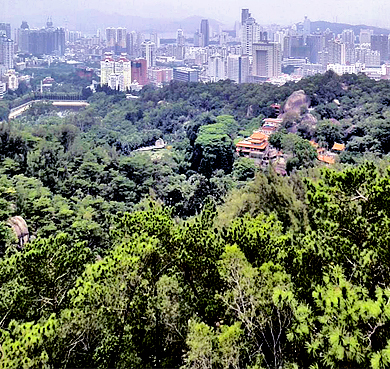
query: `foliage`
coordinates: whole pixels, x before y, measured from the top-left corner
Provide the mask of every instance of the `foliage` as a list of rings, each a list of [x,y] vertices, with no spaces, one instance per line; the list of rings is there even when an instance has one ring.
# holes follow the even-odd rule
[[[374,82],[363,76],[337,76],[331,72],[280,87],[250,84],[238,85],[228,81],[206,84],[173,82],[161,89],[145,87],[134,101],[127,101],[124,94],[104,88],[88,98],[90,106],[77,112],[64,112],[59,116],[42,104],[21,119],[0,125],[0,304],[1,368],[143,367],[228,369],[233,368],[388,368],[390,361],[390,252],[390,173],[388,155],[389,85],[386,81]],[[238,136],[259,127],[264,116],[272,116],[271,103],[284,101],[297,89],[303,89],[312,103],[315,115],[322,120],[308,130],[297,128],[300,135],[282,130],[270,136],[269,142],[286,156],[289,175],[279,176],[271,164],[267,169],[256,167],[252,159],[235,157],[232,144]],[[306,137],[330,148],[334,142],[345,142],[347,150],[340,155],[340,164],[331,168],[316,167],[316,151]],[[21,249],[6,220],[18,214],[27,222],[30,239]],[[163,150],[136,150],[154,144],[159,137],[169,144]]]

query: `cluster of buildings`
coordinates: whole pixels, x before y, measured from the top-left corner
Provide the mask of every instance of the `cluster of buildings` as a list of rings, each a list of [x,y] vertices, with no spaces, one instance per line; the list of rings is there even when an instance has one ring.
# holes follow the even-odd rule
[[[134,31],[127,33],[126,28],[107,28],[105,34],[105,52],[102,56],[101,65],[101,85],[116,86],[124,90],[134,88],[135,83],[142,85],[146,83],[153,83],[159,85],[174,80],[192,82],[213,82],[226,79],[232,80],[237,83],[262,82],[281,75],[282,55],[280,44],[269,39],[266,32],[256,22],[247,9],[243,9],[241,23],[232,30],[215,32],[211,28],[207,19],[201,21],[199,29],[195,33],[192,38],[184,33],[183,29],[178,29],[175,40],[160,40],[158,33],[151,33],[149,39],[143,34]],[[134,72],[131,81],[121,74],[128,72],[118,72],[112,68],[110,63],[119,64],[125,56],[131,65],[137,63],[146,68],[141,73],[147,80],[136,78]],[[117,81],[126,80],[125,84]]]
[[[276,171],[281,174],[286,174],[286,161],[283,152],[277,150],[269,144],[268,139],[270,135],[278,130],[282,122],[282,118],[267,118],[263,120],[263,124],[261,128],[253,133],[250,137],[244,139],[236,144],[236,152],[238,156],[252,158],[257,165],[266,167],[271,162],[272,162]]]
[[[161,84],[171,80],[213,82],[229,79],[239,83],[254,83],[269,82],[281,85],[290,80],[296,81],[304,77],[332,70],[339,74],[363,72],[373,79],[390,78],[390,67],[386,64],[390,58],[389,35],[375,35],[373,30],[361,29],[358,35],[351,29],[346,29],[337,35],[328,29],[323,32],[313,28],[310,20],[306,16],[302,22],[283,28],[276,25],[264,26],[258,24],[248,9],[242,9],[240,22],[236,22],[233,30],[213,29],[207,19],[203,19],[194,35],[186,35],[183,29],[178,30],[175,40],[160,40],[158,33],[152,33],[148,39],[144,34],[133,31],[128,34],[125,28],[106,28],[106,46],[115,54],[126,52],[128,58],[137,60],[146,59],[147,83]],[[104,85],[109,80],[105,79],[101,81]],[[133,78],[132,82],[142,83]],[[289,73],[282,73],[283,69]]]
[[[65,28],[55,28],[51,19],[49,17],[44,28],[36,28],[30,29],[30,28],[27,22],[23,21],[20,27],[15,32],[15,39],[18,52],[26,53],[34,55],[52,55],[63,56],[65,53]]]
[[[9,23],[0,23],[0,99],[2,98],[8,89],[18,89],[18,80],[15,74],[14,67],[14,42],[11,38],[11,27]]]
[[[93,35],[86,35],[79,31],[54,26],[50,17],[44,28],[30,28],[25,20],[19,28],[12,30],[9,23],[0,23],[0,78],[4,84],[5,75],[21,66],[30,66],[43,61],[48,64],[53,61],[73,63],[80,65],[100,65],[100,84],[121,90],[138,89],[149,83],[160,86],[172,80],[192,82],[212,82],[228,79],[238,83],[257,83],[268,82],[281,85],[289,81],[296,81],[304,77],[332,70],[339,74],[362,72],[375,79],[390,79],[390,44],[388,35],[376,34],[371,29],[362,29],[357,33],[351,29],[345,29],[339,35],[329,30],[321,31],[313,28],[311,21],[306,16],[302,22],[286,27],[275,25],[260,25],[252,15],[248,9],[242,9],[240,18],[230,30],[210,24],[208,19],[202,19],[195,33],[187,33],[183,27],[177,30],[175,37],[163,38],[156,32],[144,33],[122,27],[109,27],[104,30],[99,30]]]
[[[17,90],[19,85],[19,81],[26,78],[18,75],[16,70],[19,66],[21,70],[26,67],[26,62],[18,63],[16,55],[19,53],[31,55],[31,63],[34,65],[39,56],[46,55],[56,55],[60,57],[65,54],[65,30],[62,28],[55,28],[51,19],[48,19],[45,27],[40,29],[30,29],[26,21],[22,22],[21,27],[14,30],[13,35],[11,33],[11,25],[8,23],[0,23],[0,98],[2,98],[7,90]]]
[[[238,156],[254,159],[255,163],[259,166],[267,167],[271,163],[278,174],[286,175],[286,164],[288,157],[281,151],[279,151],[270,145],[268,141],[269,136],[277,131],[282,123],[283,119],[279,117],[277,118],[264,118],[262,127],[258,130],[253,132],[251,136],[242,140],[236,144],[236,152]],[[339,154],[345,150],[345,144],[335,142],[333,146],[330,150],[319,146],[319,144],[314,141],[310,141],[310,144],[317,150],[317,159],[321,162],[327,165],[334,164],[337,160]]]
[[[345,144],[335,142],[331,149],[329,150],[319,146],[316,142],[310,140],[310,144],[315,148],[317,152],[317,156],[318,160],[326,164],[330,165],[335,163],[339,154],[345,150]]]
[[[357,73],[361,72],[366,74],[370,77],[378,79],[389,79],[388,68],[383,66],[389,61],[389,49],[390,43],[388,35],[378,34],[374,34],[373,30],[367,29],[363,29],[357,34],[351,29],[345,29],[339,34],[335,34],[328,29],[323,32],[319,30],[313,30],[309,19],[306,16],[303,23],[298,24],[294,27],[276,32],[274,36],[281,44],[283,57],[282,66],[285,67],[290,66],[298,76],[304,77],[332,70],[339,74],[350,73]]]

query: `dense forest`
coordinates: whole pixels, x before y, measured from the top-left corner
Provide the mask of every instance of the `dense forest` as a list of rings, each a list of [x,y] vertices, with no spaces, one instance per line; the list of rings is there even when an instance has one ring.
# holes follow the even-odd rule
[[[385,368],[390,366],[390,152],[390,81],[373,81],[362,75],[338,76],[331,72],[281,86],[246,84],[238,85],[228,81],[206,84],[172,82],[160,90],[146,85],[137,98],[127,99],[124,93],[101,89],[88,98],[89,106],[76,112],[64,112],[45,102],[37,103],[20,118],[0,123],[0,368],[310,368]],[[271,144],[288,154],[287,176],[278,175],[272,166],[257,167],[252,159],[235,155],[235,143],[261,126],[264,118],[277,116],[273,103],[284,104],[292,93],[303,90],[311,104],[297,113],[284,113],[281,129],[270,137]],[[336,141],[346,145],[337,163],[330,167],[319,163],[310,139],[329,149]],[[31,239],[21,246],[9,225],[14,216],[24,217]],[[168,144],[163,150],[138,151],[161,138]],[[3,119],[9,108],[4,104]]]

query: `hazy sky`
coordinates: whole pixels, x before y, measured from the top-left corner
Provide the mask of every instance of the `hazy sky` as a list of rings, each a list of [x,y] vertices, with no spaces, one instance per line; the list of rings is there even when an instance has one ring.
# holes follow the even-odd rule
[[[182,19],[188,16],[197,15],[212,18],[226,24],[233,24],[235,20],[239,20],[241,8],[248,8],[259,23],[264,24],[276,23],[287,24],[300,21],[305,14],[312,20],[327,20],[327,21],[357,24],[362,23],[373,26],[390,27],[390,0],[326,0],[322,1],[314,0],[108,0],[0,0],[4,4],[0,8],[0,19],[17,19],[22,18],[28,20],[29,16],[36,16],[40,14],[44,17],[48,15],[55,17],[81,10],[94,9],[108,13],[117,12],[124,15],[130,15],[153,18],[159,17],[175,19]]]

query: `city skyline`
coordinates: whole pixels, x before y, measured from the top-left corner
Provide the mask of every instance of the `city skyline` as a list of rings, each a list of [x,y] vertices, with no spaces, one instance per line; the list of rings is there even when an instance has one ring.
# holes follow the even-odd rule
[[[283,25],[291,24],[298,21],[306,14],[311,20],[320,20],[343,23],[356,24],[365,24],[371,26],[390,28],[390,21],[387,16],[390,11],[390,4],[383,0],[377,0],[369,3],[363,0],[347,1],[328,0],[324,2],[314,2],[306,0],[299,0],[292,2],[277,0],[271,3],[266,2],[261,4],[253,0],[238,2],[231,0],[216,0],[211,4],[201,0],[197,2],[181,1],[177,2],[146,0],[141,3],[137,3],[133,0],[127,3],[121,0],[113,0],[108,6],[106,2],[86,0],[82,2],[72,0],[65,2],[54,2],[43,0],[38,3],[31,0],[6,0],[2,8],[4,20],[12,23],[14,28],[22,20],[34,19],[34,22],[45,22],[46,17],[51,16],[57,19],[56,24],[73,21],[81,22],[84,15],[90,13],[96,17],[99,12],[107,16],[118,14],[124,17],[135,18],[139,17],[151,19],[178,21],[193,16],[214,19],[224,25],[230,26],[240,19],[240,9],[245,8],[250,8],[253,15],[259,23],[264,24],[276,23]]]

